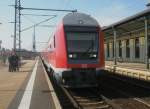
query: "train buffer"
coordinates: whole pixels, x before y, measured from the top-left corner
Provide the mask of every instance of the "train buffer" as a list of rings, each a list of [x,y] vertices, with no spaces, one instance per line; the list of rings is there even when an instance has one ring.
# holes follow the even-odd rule
[[[49,79],[46,72],[40,59],[35,59],[37,60],[23,60],[23,64],[19,72],[8,72],[8,66],[0,65],[0,109],[55,109],[56,107],[57,106],[58,108],[59,109],[59,103],[57,97],[51,84],[48,80]]]
[[[146,81],[150,82],[150,70],[145,69],[145,65],[144,67],[145,64],[137,63],[119,63],[115,66],[112,61],[107,61],[105,62],[106,64],[105,69],[111,73],[118,74],[120,75],[129,77],[137,79]]]

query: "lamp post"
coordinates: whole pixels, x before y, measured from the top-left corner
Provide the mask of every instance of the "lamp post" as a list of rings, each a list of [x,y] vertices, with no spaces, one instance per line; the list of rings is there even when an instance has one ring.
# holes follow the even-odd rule
[[[33,29],[33,52],[36,52],[36,45],[35,32],[35,27],[37,26],[34,26]]]

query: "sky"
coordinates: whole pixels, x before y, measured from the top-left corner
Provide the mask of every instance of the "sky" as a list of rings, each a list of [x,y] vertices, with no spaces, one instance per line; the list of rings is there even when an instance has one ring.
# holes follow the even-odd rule
[[[88,14],[95,18],[99,23],[101,27],[109,25],[130,16],[142,11],[146,9],[147,7],[145,6],[150,0],[21,0],[21,3],[22,7],[38,8],[59,9],[72,9],[70,10],[77,9],[79,13],[80,12]],[[0,24],[1,22],[0,26],[0,40],[2,40],[2,47],[10,49],[14,48],[13,47],[13,37],[11,37],[14,33],[14,24],[9,22],[14,22],[14,7],[8,5],[14,5],[15,0],[0,0]],[[46,43],[40,43],[43,42],[47,42],[51,35],[55,30],[55,27],[47,27],[37,26],[35,29],[36,40],[37,50],[39,51],[43,49],[46,45]],[[52,15],[56,15],[58,16],[54,18],[49,21],[42,24],[40,25],[58,25],[61,20],[67,13],[68,12],[61,12],[43,11],[39,11],[23,10],[22,9],[21,14],[39,14]],[[23,29],[32,25],[40,22],[51,17],[52,16],[44,16],[46,17],[38,16],[30,16],[25,15],[21,16],[21,24],[22,22],[21,28]],[[22,47],[24,49],[32,50],[33,28],[30,29],[21,33]]]

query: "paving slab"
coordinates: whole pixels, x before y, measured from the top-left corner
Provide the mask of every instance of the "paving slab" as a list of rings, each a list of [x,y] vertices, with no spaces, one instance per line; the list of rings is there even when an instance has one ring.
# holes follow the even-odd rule
[[[146,71],[147,69],[146,70],[146,65],[143,63],[137,63],[123,62],[117,62],[117,67],[127,68],[130,69],[139,70]],[[105,61],[105,64],[108,66],[114,66],[114,62],[112,61]]]
[[[34,66],[35,62],[34,60],[23,60],[23,65],[21,67],[19,72],[8,72],[8,65],[2,64],[0,64],[0,109],[5,109],[9,108],[9,106],[13,100],[13,99],[16,95],[19,89],[20,91],[23,90],[21,87],[24,82],[29,74],[32,70]]]
[[[35,63],[33,68],[32,66],[32,69],[27,75],[24,81],[21,85],[20,87],[14,95],[15,95],[11,101],[7,109],[62,109],[60,105],[59,101],[57,97],[51,82],[46,71],[42,62],[39,57],[38,57]],[[13,91],[10,93],[13,93],[14,90],[10,90]],[[8,93],[7,95],[9,96]]]
[[[44,72],[43,66],[41,61],[39,61],[37,70],[36,75],[36,77],[34,83],[33,91],[32,96],[30,107],[30,109],[53,109],[51,108],[52,106],[52,102],[53,104],[51,96],[51,91],[48,86],[48,85]]]
[[[148,70],[145,68],[145,64],[139,63],[124,63],[118,62],[116,66],[115,64],[114,66],[113,61],[106,61],[105,64],[106,64],[105,69],[109,71],[111,73],[119,74],[120,75],[129,77],[134,78],[141,80],[142,80],[150,82],[150,70]]]

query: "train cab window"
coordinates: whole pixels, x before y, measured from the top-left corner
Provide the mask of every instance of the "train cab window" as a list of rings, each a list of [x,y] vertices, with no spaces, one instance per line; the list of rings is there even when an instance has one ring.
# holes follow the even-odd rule
[[[119,57],[122,57],[122,43],[120,39],[119,42]]]
[[[107,44],[107,57],[111,56],[110,55],[109,44],[108,42]]]
[[[139,58],[140,56],[140,47],[139,38],[136,38],[135,41],[135,58]]]
[[[130,49],[129,40],[130,39],[126,40],[126,58],[129,58],[130,56]]]
[[[84,60],[91,59],[89,60],[97,59],[98,57],[99,40],[97,39],[99,39],[98,34],[97,32],[67,32],[66,37],[67,43],[68,55],[69,59],[74,60],[81,59],[79,60]]]

